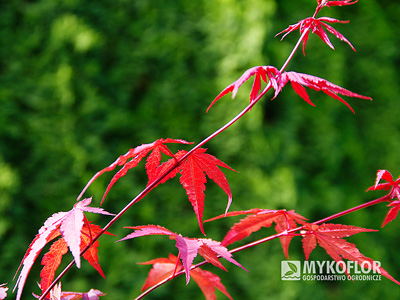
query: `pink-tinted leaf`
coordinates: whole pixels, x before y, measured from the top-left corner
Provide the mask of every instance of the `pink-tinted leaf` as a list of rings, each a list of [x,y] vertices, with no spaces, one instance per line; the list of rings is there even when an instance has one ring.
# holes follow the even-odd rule
[[[7,288],[6,283],[2,284],[0,284],[0,300],[2,300],[6,298],[7,296],[8,286]]]
[[[217,253],[215,252],[209,247],[205,244],[202,244],[198,250],[198,253],[208,262],[221,269],[225,271],[227,271],[227,270],[222,264],[219,260]]]
[[[57,237],[60,233],[67,243],[70,250],[74,257],[77,267],[80,267],[80,254],[81,232],[84,216],[83,211],[97,212],[103,214],[111,214],[101,209],[87,207],[91,202],[91,198],[87,198],[75,204],[73,208],[67,212],[61,212],[54,214],[49,218],[45,222],[32,242],[27,251],[21,263],[22,268],[17,280],[14,290],[18,287],[16,299],[20,299],[25,282],[31,268],[36,259],[45,245],[53,239]]]
[[[220,242],[209,239],[199,239],[199,241],[200,241],[210,249],[223,258],[230,262],[247,271],[242,265],[232,258],[232,255],[225,246],[220,243]],[[226,268],[221,268],[224,269]]]
[[[147,226],[127,227],[135,230],[135,231],[119,241],[146,235],[168,235],[176,240],[176,246],[179,251],[179,255],[182,261],[183,267],[185,271],[187,284],[190,279],[190,273],[194,258],[195,258],[199,252],[207,261],[224,270],[227,270],[218,262],[217,255],[218,255],[224,258],[230,262],[246,270],[245,268],[232,258],[232,254],[219,242],[208,239],[200,239],[183,237],[179,234],[174,233],[163,227],[156,225],[145,225]],[[155,263],[161,261],[151,261],[147,263]],[[210,252],[216,253],[214,255]]]
[[[209,259],[213,262],[215,266],[220,267],[222,265],[215,262],[215,255],[213,258],[208,251],[209,249],[227,260],[232,263],[238,266],[247,271],[242,265],[232,258],[232,254],[219,242],[208,239],[195,239],[182,237],[181,235],[176,235],[176,246],[179,250],[184,269],[185,270],[187,283],[189,282],[190,278],[190,271],[194,259],[197,255],[197,253],[202,253],[206,255],[205,260]],[[203,247],[203,251],[199,251],[204,244],[208,247],[205,254]],[[221,269],[226,270],[223,266]]]
[[[161,226],[157,225],[146,225],[144,226],[124,227],[125,228],[132,229],[136,230],[134,232],[119,240],[117,242],[138,237],[149,235],[170,235],[175,236],[176,234]]]
[[[186,275],[186,284],[188,284],[190,280],[190,271],[194,258],[197,256],[198,250],[201,246],[202,242],[196,239],[193,239],[185,238],[177,234],[176,239],[176,246],[178,249],[180,253],[182,262]]]
[[[99,296],[104,296],[107,295],[98,290],[92,289],[85,293],[71,292],[62,292],[61,285],[61,283],[58,283],[50,292],[50,300],[81,300],[79,299],[86,300],[99,300]],[[33,295],[37,298],[39,298],[39,296]]]
[[[36,259],[45,245],[49,242],[48,238],[53,232],[57,231],[61,223],[67,214],[66,212],[60,212],[53,215],[45,221],[44,225],[40,228],[38,233],[35,238],[30,245],[23,259],[21,264],[22,268],[15,285],[13,292],[18,288],[16,298],[18,300],[22,299],[21,298],[22,291],[28,275]],[[19,268],[16,272],[18,273]]]
[[[60,231],[63,237],[67,243],[70,250],[74,258],[77,267],[80,268],[80,254],[81,234],[82,226],[83,228],[84,211],[93,212],[108,215],[114,215],[99,208],[87,207],[91,202],[92,198],[87,198],[75,204],[73,210],[69,211],[62,222],[60,226]]]

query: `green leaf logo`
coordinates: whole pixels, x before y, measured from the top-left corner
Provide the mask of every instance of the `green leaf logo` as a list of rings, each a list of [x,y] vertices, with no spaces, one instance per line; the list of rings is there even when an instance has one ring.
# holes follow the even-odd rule
[[[288,265],[292,271],[288,271],[285,275],[285,276],[288,275],[292,274],[297,272],[297,267],[294,263],[288,262],[287,263]],[[289,274],[287,273],[292,272]]]
[[[293,274],[296,272],[292,271],[287,271],[284,275],[284,276],[288,276]]]

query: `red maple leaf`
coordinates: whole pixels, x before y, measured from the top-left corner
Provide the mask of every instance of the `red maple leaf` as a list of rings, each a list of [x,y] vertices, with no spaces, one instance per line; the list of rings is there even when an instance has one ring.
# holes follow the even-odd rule
[[[314,33],[324,41],[327,45],[333,49],[335,49],[330,40],[327,34],[324,29],[324,28],[334,35],[339,39],[345,42],[355,51],[356,51],[352,44],[340,33],[335,29],[331,26],[323,22],[334,23],[347,23],[350,21],[343,21],[332,18],[326,17],[322,17],[317,19],[313,17],[309,17],[295,24],[291,25],[287,28],[276,35],[276,36],[285,32],[286,32],[281,39],[281,40],[285,38],[288,34],[298,29],[300,30],[300,35],[307,31],[303,39],[303,54],[305,57],[305,48],[308,38],[310,31]]]
[[[322,0],[318,0],[318,6],[321,8],[325,6],[329,7],[334,6],[341,6],[350,5],[354,4],[358,2],[358,0],[344,0],[334,1]]]
[[[61,286],[61,282],[57,284],[56,284],[52,290],[50,292],[50,297],[45,299],[56,300],[77,300],[81,299],[86,300],[99,300],[99,296],[103,296],[107,295],[98,290],[92,289],[89,291],[85,293],[73,292],[63,292]],[[35,298],[40,298],[40,297],[34,294],[33,294]]]
[[[54,214],[45,221],[44,225],[40,228],[38,233],[30,245],[21,263],[20,267],[17,271],[22,267],[21,271],[18,277],[14,290],[18,287],[16,299],[19,300],[27,277],[36,259],[45,245],[60,235],[62,236],[69,248],[74,258],[76,264],[79,269],[80,265],[80,249],[82,233],[82,228],[84,224],[84,211],[108,215],[114,215],[100,208],[91,207],[87,206],[91,203],[91,198],[87,198],[78,202],[77,202],[71,210],[67,212],[61,212]]]
[[[43,268],[40,274],[41,280],[40,286],[43,293],[50,285],[54,279],[55,272],[61,263],[62,257],[68,250],[68,246],[64,239],[65,238],[61,238],[53,243],[48,252],[43,256],[42,262]],[[88,223],[84,223],[81,233],[81,242],[80,249],[83,250],[91,241],[93,237],[100,233],[102,229],[100,226]],[[99,273],[103,278],[105,278],[104,274],[100,266],[97,254],[99,245],[99,241],[95,241],[93,245],[82,255]],[[105,232],[105,234],[110,234],[109,232]],[[88,225],[88,224],[90,225],[90,229]]]
[[[396,196],[398,200],[393,201],[387,206],[391,207],[386,216],[382,225],[383,227],[388,223],[394,220],[397,216],[400,209],[400,177],[394,180],[392,175],[389,171],[385,170],[379,170],[377,173],[376,181],[374,186],[370,187],[367,191],[374,190],[390,190],[389,194],[386,196],[390,199],[394,199]],[[388,182],[385,183],[379,183],[382,179]]]
[[[399,285],[400,283],[392,277],[389,273],[379,266],[370,258],[366,257],[358,251],[355,245],[348,242],[341,237],[347,237],[362,232],[372,232],[377,230],[368,229],[359,227],[337,224],[324,224],[320,225],[312,224],[306,224],[305,226],[306,230],[300,231],[303,236],[303,248],[305,255],[307,261],[309,256],[318,243],[322,247],[324,248],[328,255],[332,257],[337,262],[341,262],[346,259],[356,262],[362,267],[380,273]],[[344,271],[349,275],[345,264],[340,264]]]
[[[394,180],[392,175],[389,171],[385,170],[378,170],[377,174],[376,179],[375,185],[367,189],[367,191],[376,190],[390,190],[388,196],[392,199],[396,197],[400,200],[400,177],[395,180]],[[388,182],[385,183],[379,183],[382,179]]]
[[[264,227],[270,227],[274,222],[276,225],[275,230],[279,233],[298,227],[296,223],[304,224],[307,219],[291,210],[292,211],[280,210],[258,209],[252,209],[245,211],[239,211],[231,212],[225,215],[221,215],[208,220],[206,222],[230,216],[234,216],[246,214],[249,215],[233,226],[225,236],[221,244],[227,246],[237,241],[239,241],[245,238]],[[281,244],[285,255],[288,259],[288,250],[290,242],[293,237],[294,236],[289,235],[280,237]]]
[[[315,106],[311,101],[304,87],[305,86],[314,90],[323,92],[334,99],[338,100],[344,104],[354,113],[354,111],[349,104],[338,95],[339,94],[344,95],[350,97],[355,97],[368,100],[373,100],[369,97],[363,96],[345,89],[326,80],[318,77],[306,74],[291,71],[289,72],[284,72],[281,77],[280,88],[284,87],[289,80],[293,88],[296,93],[304,100],[310,105]]]
[[[280,73],[275,67],[267,66],[262,67],[255,67],[248,70],[236,81],[223,90],[214,100],[209,107],[209,108],[218,100],[223,96],[232,91],[234,96],[238,88],[252,75],[256,74],[256,78],[250,94],[250,102],[255,101],[256,97],[259,93],[260,85],[255,83],[258,77],[258,83],[260,78],[267,82],[266,78],[268,73],[268,79],[270,80],[275,91],[274,97],[272,99],[276,98],[284,86],[290,81],[295,92],[310,105],[315,106],[315,105],[310,99],[305,88],[303,87],[307,87],[317,91],[321,91],[344,104],[354,113],[354,111],[348,103],[338,95],[338,94],[350,97],[355,97],[368,100],[371,100],[371,98],[350,91],[332,83],[322,78],[306,74],[291,71]]]
[[[147,235],[167,235],[176,240],[176,246],[179,251],[179,257],[181,258],[186,275],[187,284],[190,279],[190,271],[195,257],[199,254],[207,261],[212,264],[226,271],[226,269],[218,260],[218,255],[224,258],[230,262],[246,270],[242,265],[232,258],[232,254],[219,242],[209,239],[199,238],[201,239],[183,237],[182,235],[174,233],[171,231],[159,225],[147,225],[143,226],[127,227],[124,228],[134,229],[134,232],[119,240],[118,242],[121,241]]]
[[[123,166],[114,176],[111,180],[103,196],[102,203],[113,185],[122,177],[126,175],[129,169],[136,167],[144,157],[150,153],[146,161],[146,171],[148,176],[149,182],[153,181],[156,177],[156,171],[161,161],[161,153],[174,158],[174,155],[165,144],[170,143],[190,144],[192,143],[179,139],[174,139],[169,138],[165,139],[159,139],[152,143],[142,145],[129,150],[126,154],[122,155],[115,161],[107,167],[96,173],[89,181],[79,195],[77,199],[79,200],[90,185],[100,176],[106,172],[112,171],[118,166]]]
[[[174,272],[178,272],[182,269],[182,265],[177,257],[171,254],[170,253],[168,258],[159,258],[151,260],[147,262],[139,263],[143,265],[152,264],[153,266],[149,273],[145,283],[142,288],[142,292],[153,286],[172,276],[173,276]],[[201,268],[197,268],[190,271],[191,276],[200,288],[205,296],[206,300],[216,300],[215,290],[216,288],[232,300],[232,298],[229,294],[226,289],[221,282],[220,278],[216,275],[208,271],[202,270]]]
[[[236,95],[238,90],[241,85],[254,75],[255,76],[252,88],[250,95],[250,104],[254,101],[258,95],[261,88],[261,79],[266,83],[270,80],[272,85],[276,91],[274,99],[278,93],[278,83],[276,77],[279,73],[278,69],[272,66],[256,66],[245,71],[241,77],[233,83],[224,89],[212,102],[207,109],[207,113],[211,107],[222,97],[232,91],[232,100]]]
[[[205,189],[205,183],[207,182],[206,175],[216,183],[228,196],[228,202],[226,210],[228,210],[232,201],[232,194],[227,180],[224,174],[219,167],[223,167],[234,171],[236,171],[226,164],[210,154],[206,153],[207,149],[199,148],[194,151],[182,164],[164,178],[160,183],[162,183],[180,173],[180,182],[185,189],[197,217],[201,231],[205,236],[202,219],[203,214],[205,197],[204,193]],[[170,166],[176,163],[173,158],[159,166],[158,175],[162,174],[165,170],[170,168]],[[175,154],[176,159],[180,159],[188,152],[183,150]]]

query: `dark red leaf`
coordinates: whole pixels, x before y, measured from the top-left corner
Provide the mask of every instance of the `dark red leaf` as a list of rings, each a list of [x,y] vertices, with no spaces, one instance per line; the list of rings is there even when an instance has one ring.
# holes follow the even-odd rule
[[[245,214],[249,214],[251,215],[241,220],[232,227],[231,228],[224,238],[221,244],[225,246],[232,244],[232,243],[243,239],[264,227],[270,227],[274,222],[276,225],[275,230],[279,233],[296,228],[297,224],[305,224],[306,218],[296,213],[292,209],[291,211],[281,210],[257,209],[252,209],[245,211],[239,211],[231,212],[225,215],[221,215],[208,220],[206,222],[218,219],[225,217],[234,216]],[[293,236],[286,235],[279,238],[285,255],[288,259],[288,250],[290,242]]]
[[[223,167],[235,171],[226,164],[210,154],[206,153],[207,149],[199,148],[192,153],[182,164],[164,178],[160,183],[164,183],[167,180],[173,177],[180,172],[181,176],[180,181],[186,192],[191,203],[198,220],[199,226],[205,236],[202,219],[203,215],[205,197],[204,192],[206,187],[205,184],[207,182],[206,175],[216,183],[228,196],[228,204],[226,210],[227,211],[232,201],[232,194],[227,180],[224,174],[219,167]],[[176,163],[171,159],[161,165],[158,172],[159,176],[173,165]],[[177,153],[176,157],[182,157],[188,152],[183,150]]]
[[[375,264],[373,260],[361,254],[354,244],[353,245],[340,237],[347,237],[362,232],[367,232],[378,231],[375,230],[352,226],[337,224],[323,224],[319,226],[315,224],[308,224],[305,231],[300,232],[304,235],[303,242],[303,247],[306,259],[308,259],[310,254],[317,244],[324,248],[328,255],[330,255],[336,262],[340,262],[346,259],[356,262],[363,268],[370,268],[370,269],[378,272],[398,284],[400,283],[382,268]],[[348,273],[345,264],[341,264],[347,275]]]

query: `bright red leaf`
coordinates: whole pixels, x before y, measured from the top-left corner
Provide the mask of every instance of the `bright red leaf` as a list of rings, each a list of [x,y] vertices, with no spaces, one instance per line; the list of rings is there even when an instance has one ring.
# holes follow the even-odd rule
[[[143,144],[135,148],[131,149],[125,154],[121,156],[109,166],[98,172],[92,177],[78,196],[78,200],[82,197],[84,193],[91,184],[100,176],[106,172],[112,171],[118,166],[123,166],[114,176],[107,187],[106,191],[101,202],[102,203],[113,185],[122,177],[125,176],[129,169],[136,167],[144,157],[150,153],[146,161],[146,171],[150,182],[156,178],[156,170],[161,161],[161,152],[170,157],[174,157],[173,153],[168,148],[165,144],[170,143],[190,144],[192,143],[179,139],[174,139],[169,138],[165,139],[160,139],[148,144]]]
[[[154,259],[150,261],[139,264],[152,264],[153,266],[149,273],[145,283],[141,290],[144,291],[153,286],[172,276],[174,271],[178,272],[182,269],[182,265],[176,256],[169,254],[169,258],[162,258]],[[190,275],[198,285],[202,291],[206,299],[207,300],[216,300],[215,287],[232,300],[232,298],[226,290],[222,284],[220,278],[216,275],[208,271],[205,271],[199,268],[197,268],[190,271]]]
[[[253,210],[231,212],[225,215],[221,215],[208,220],[206,222],[230,216],[235,216],[244,214],[249,215],[233,226],[226,235],[221,243],[222,245],[227,246],[237,241],[239,241],[247,237],[251,234],[259,230],[263,227],[270,227],[274,222],[276,225],[275,230],[279,233],[296,228],[297,224],[304,224],[307,219],[291,210],[292,211],[280,210],[258,209],[251,209]],[[288,235],[286,236],[282,236],[280,239],[285,256],[288,258],[288,250],[290,242],[293,237]]]
[[[350,91],[332,83],[322,78],[306,74],[294,72],[292,71],[280,73],[275,67],[267,66],[263,67],[258,67],[252,68],[247,71],[235,82],[222,91],[214,100],[211,104],[210,107],[219,99],[226,94],[232,91],[235,93],[242,83],[243,84],[252,74],[256,74],[265,81],[263,76],[259,75],[259,73],[263,74],[265,68],[269,70],[268,77],[271,82],[275,92],[273,99],[277,96],[286,84],[290,81],[293,89],[298,95],[310,105],[315,106],[310,99],[306,90],[304,87],[307,87],[317,91],[321,91],[344,104],[354,113],[354,111],[348,103],[338,95],[338,94],[350,97],[355,97],[368,100],[371,100],[371,98]],[[258,84],[254,84],[250,96],[250,102],[254,101],[259,92],[260,89]]]
[[[298,29],[300,30],[300,34],[303,34],[306,30],[306,33],[303,39],[303,55],[305,55],[305,48],[308,38],[310,32],[317,34],[330,48],[335,49],[331,42],[327,34],[324,29],[328,30],[332,34],[339,39],[345,42],[355,51],[355,49],[351,43],[344,36],[331,26],[323,22],[334,23],[347,23],[350,21],[343,21],[332,18],[326,17],[322,17],[317,19],[313,17],[309,17],[293,25],[290,25],[288,28],[277,34],[278,35],[287,32],[283,36],[281,40],[285,38],[288,34]]]
[[[206,152],[207,149],[199,148],[192,153],[181,165],[163,179],[160,183],[162,183],[180,173],[180,182],[185,189],[197,217],[200,228],[204,236],[203,223],[202,219],[203,215],[205,197],[204,192],[206,187],[205,184],[207,182],[206,175],[216,183],[228,196],[228,204],[226,210],[228,210],[232,201],[232,194],[227,180],[224,174],[219,167],[223,167],[235,171],[223,162]],[[167,169],[175,163],[173,158],[161,165],[157,174],[162,174]],[[176,154],[177,160],[188,152],[183,150]]]
[[[68,246],[63,237],[52,244],[49,251],[43,256],[42,263],[44,266],[40,274],[41,280],[40,286],[43,293],[49,287],[55,277],[55,273],[61,262],[63,255],[67,253],[68,250]]]
[[[208,271],[200,269],[201,268],[197,268],[191,271],[191,275],[194,280],[200,288],[204,295],[206,300],[216,300],[217,298],[215,294],[215,290],[216,288],[222,292],[226,296],[230,299],[233,300],[233,299],[229,294],[224,286],[221,282],[221,279],[216,275]]]
[[[226,271],[222,264],[216,261],[218,255],[224,258],[230,262],[246,270],[242,265],[232,258],[232,254],[219,242],[209,239],[199,238],[201,239],[183,237],[179,234],[174,233],[161,226],[155,225],[145,225],[147,226],[126,227],[124,228],[134,229],[134,232],[119,240],[118,242],[121,241],[147,235],[169,235],[171,238],[176,240],[176,247],[178,248],[180,257],[186,274],[187,284],[190,279],[190,270],[192,266],[194,258],[199,254],[210,263]]]
[[[258,66],[249,69],[236,81],[224,89],[212,102],[207,109],[207,111],[222,97],[232,91],[232,99],[235,97],[240,86],[250,78],[250,77],[255,76],[252,88],[250,95],[250,103],[252,103],[257,97],[261,88],[261,80],[267,83],[271,80],[271,85],[275,88],[276,92],[274,98],[278,95],[278,83],[276,77],[279,73],[278,69],[272,66]]]
[[[332,257],[336,262],[340,262],[346,259],[356,262],[363,268],[368,268],[381,274],[398,284],[400,283],[382,268],[375,264],[373,260],[361,254],[354,244],[352,244],[341,238],[346,237],[362,232],[372,232],[377,230],[368,229],[359,227],[337,224],[324,224],[320,225],[312,224],[306,224],[306,230],[301,232],[303,235],[303,248],[305,255],[307,261],[309,256],[318,243],[322,247],[324,248],[328,255]],[[347,275],[348,273],[345,264],[341,264]]]
[[[20,268],[22,268],[17,280],[14,290],[18,287],[16,299],[19,300],[28,274],[40,252],[46,244],[61,234],[68,246],[74,258],[76,264],[79,269],[80,265],[80,254],[81,232],[84,222],[84,211],[108,215],[114,215],[100,208],[96,208],[87,206],[91,203],[91,198],[87,198],[78,202],[77,202],[71,210],[67,212],[61,212],[54,214],[45,221],[44,225],[40,228],[38,233],[30,245],[21,263]]]
[[[318,4],[320,7],[321,8],[325,6],[329,7],[334,6],[341,6],[350,5],[354,4],[358,2],[358,0],[344,0],[334,1],[322,0],[318,0]]]
[[[60,239],[53,243],[49,250],[43,257],[42,262],[43,268],[40,274],[41,280],[40,286],[43,292],[48,288],[53,281],[55,276],[55,272],[59,266],[61,262],[62,256],[67,253],[68,249],[67,244],[62,236]],[[80,250],[82,250],[91,242],[93,237],[100,233],[102,229],[100,226],[89,223],[85,223],[81,231],[81,239]],[[91,247],[83,254],[83,257],[89,262],[92,267],[96,269],[103,278],[105,278],[104,274],[100,266],[97,254],[99,245],[99,241],[95,241]],[[110,234],[109,232],[105,232],[105,234]]]
[[[174,271],[178,272],[182,269],[182,265],[175,255],[169,254],[169,258],[161,258],[155,259],[145,262],[139,264],[143,265],[152,264],[153,266],[148,275],[146,279],[145,283],[142,288],[142,292],[155,285],[168,278],[172,276]]]
[[[390,199],[394,199],[396,196],[398,200],[393,201],[387,206],[391,207],[386,216],[383,222],[382,227],[383,227],[388,223],[394,220],[397,216],[400,209],[400,177],[394,180],[392,175],[389,171],[385,170],[379,170],[377,173],[376,181],[374,186],[370,187],[367,191],[374,190],[390,190],[389,194],[386,196]],[[379,183],[382,180],[388,181],[383,183]]]
[[[377,173],[375,185],[367,189],[369,190],[366,191],[377,190],[390,190],[388,196],[392,199],[396,197],[400,200],[400,177],[395,180],[394,180],[392,175],[389,171],[385,170],[379,170]],[[387,182],[381,183],[379,182],[382,180],[388,181]]]
[[[339,94],[350,97],[355,97],[367,100],[373,100],[369,97],[363,96],[350,91],[332,83],[324,79],[314,76],[306,74],[294,72],[290,71],[291,72],[283,72],[280,83],[280,88],[284,87],[289,80],[293,88],[296,93],[304,100],[310,105],[315,106],[311,101],[304,87],[305,86],[312,89],[316,91],[321,91],[333,98],[340,101],[344,104],[354,113],[354,111],[349,104],[338,95]]]

